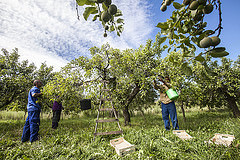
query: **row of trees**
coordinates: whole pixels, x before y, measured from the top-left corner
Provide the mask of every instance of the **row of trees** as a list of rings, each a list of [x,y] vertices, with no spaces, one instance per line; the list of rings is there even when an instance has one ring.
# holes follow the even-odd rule
[[[126,125],[130,123],[130,111],[135,110],[141,111],[155,102],[158,97],[158,92],[153,89],[152,82],[159,75],[169,75],[172,80],[172,84],[179,93],[180,97],[177,101],[183,112],[185,107],[199,106],[212,108],[226,106],[232,111],[234,117],[240,117],[240,112],[238,106],[239,105],[240,85],[240,70],[239,72],[240,57],[235,61],[222,57],[221,62],[213,61],[211,56],[206,57],[206,60],[202,62],[197,61],[193,61],[186,66],[185,61],[182,56],[183,53],[173,51],[164,58],[160,57],[165,48],[160,46],[164,42],[162,37],[157,34],[155,42],[148,40],[146,44],[141,46],[137,49],[120,50],[111,48],[107,43],[100,48],[94,47],[90,49],[91,58],[81,56],[67,64],[60,72],[53,72],[53,68],[43,63],[38,70],[34,64],[28,64],[28,61],[19,62],[19,55],[16,48],[11,54],[3,48],[0,56],[1,78],[1,97],[0,106],[1,110],[14,107],[17,110],[26,110],[27,95],[34,79],[41,79],[44,85],[43,90],[44,95],[41,100],[42,105],[44,110],[51,106],[54,99],[58,96],[62,100],[66,113],[76,112],[80,112],[79,101],[84,98],[91,98],[94,105],[99,104],[100,90],[102,84],[100,80],[105,79],[109,81],[108,87],[111,89],[111,93],[114,99],[115,107],[122,110]]]
[[[2,54],[0,54],[0,97],[1,95],[0,104],[0,108],[1,110],[8,109],[21,110],[26,111],[27,97],[30,88],[32,87],[34,78],[35,79],[41,79],[44,85],[48,83],[53,77],[55,73],[53,73],[53,67],[49,67],[45,64],[47,63],[42,63],[42,64],[38,70],[37,68],[33,63],[29,64],[28,60],[20,61],[20,56],[18,53],[18,49],[16,48],[17,49],[13,49],[11,53],[5,49],[2,49]]]

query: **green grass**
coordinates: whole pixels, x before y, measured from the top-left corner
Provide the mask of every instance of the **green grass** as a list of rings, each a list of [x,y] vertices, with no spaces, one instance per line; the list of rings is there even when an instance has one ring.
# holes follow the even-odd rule
[[[123,137],[129,142],[135,145],[136,151],[123,157],[119,157],[116,153],[113,147],[110,146],[110,141],[123,135],[98,136],[93,142],[93,137],[96,115],[94,114],[83,114],[72,116],[65,116],[60,122],[58,130],[51,130],[51,120],[47,114],[43,115],[41,122],[39,134],[40,134],[40,140],[32,144],[28,142],[22,144],[20,140],[24,123],[24,119],[17,119],[17,114],[13,120],[9,117],[0,119],[0,159],[86,159],[139,159],[143,160],[148,159],[201,159],[233,159],[235,160],[240,159],[240,149],[235,147],[240,141],[240,119],[230,118],[229,113],[225,111],[221,112],[191,111],[186,113],[187,122],[183,122],[183,118],[181,114],[178,115],[180,129],[186,130],[194,139],[187,141],[183,141],[177,137],[170,131],[165,131],[163,122],[160,113],[156,114],[153,112],[146,113],[144,117],[137,115],[132,118],[132,126],[123,126],[123,118],[120,118],[120,123],[124,132]],[[214,144],[210,145],[204,142],[209,140],[215,133],[232,134],[236,137],[231,147],[219,146]],[[104,131],[113,130],[117,123],[110,123],[103,127]],[[101,124],[98,129],[102,129]]]

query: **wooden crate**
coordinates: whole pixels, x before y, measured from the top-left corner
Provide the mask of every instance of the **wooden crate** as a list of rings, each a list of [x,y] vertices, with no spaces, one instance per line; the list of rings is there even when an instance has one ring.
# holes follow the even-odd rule
[[[135,146],[126,141],[123,137],[121,137],[116,139],[110,140],[110,145],[115,148],[116,151],[118,155],[122,156],[132,152],[135,151]]]
[[[188,133],[187,134],[185,130],[173,130],[173,134],[174,134],[183,140],[188,140],[193,138],[194,137],[190,136]]]
[[[216,133],[213,138],[212,138],[207,142],[211,144],[212,143],[219,145],[230,146],[232,142],[235,138],[234,135],[224,134],[222,134]]]

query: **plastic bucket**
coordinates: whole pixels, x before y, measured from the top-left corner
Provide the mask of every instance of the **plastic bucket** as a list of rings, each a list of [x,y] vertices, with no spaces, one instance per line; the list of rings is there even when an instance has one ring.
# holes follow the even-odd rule
[[[174,90],[172,89],[168,89],[166,92],[166,93],[168,96],[170,100],[175,100],[179,97],[178,93]]]

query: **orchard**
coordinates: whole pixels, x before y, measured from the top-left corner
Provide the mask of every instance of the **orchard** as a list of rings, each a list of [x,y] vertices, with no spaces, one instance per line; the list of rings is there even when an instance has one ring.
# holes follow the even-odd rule
[[[240,56],[234,60],[227,58],[229,54],[224,46],[221,46],[222,18],[221,0],[164,0],[159,2],[159,9],[163,15],[171,6],[174,10],[166,21],[157,23],[156,27],[159,31],[154,40],[150,39],[135,49],[126,49],[122,50],[112,47],[107,43],[89,48],[90,56],[80,56],[70,61],[59,72],[54,72],[53,67],[43,62],[39,68],[33,63],[29,63],[27,59],[21,62],[17,47],[11,51],[2,48],[0,56],[0,96],[0,120],[1,138],[0,159],[144,159],[237,159],[240,154],[239,146],[240,142],[239,107],[240,103]],[[124,13],[114,0],[76,0],[76,6],[77,18],[82,15],[88,23],[95,21],[101,22],[103,38],[112,32],[119,36],[124,32]],[[102,91],[102,87],[107,87],[111,96],[112,104],[116,110],[123,132],[122,136],[135,146],[135,152],[128,154],[124,157],[119,157],[109,143],[110,139],[118,138],[119,135],[98,136],[94,142],[94,128],[101,104]],[[175,101],[178,113],[180,130],[185,130],[195,138],[184,142],[172,134],[172,130],[165,131],[161,114],[162,110],[158,91],[154,89],[153,81],[162,76],[169,76],[172,87],[180,95]],[[43,94],[38,100],[41,106],[40,140],[33,144],[20,142],[23,127],[27,114],[27,101],[28,93],[35,79],[40,79],[44,86],[40,89]],[[55,100],[61,101],[64,108],[61,117],[59,130],[51,130],[51,112],[52,105]],[[216,133],[224,133],[234,135],[235,139],[229,147],[221,145],[205,143]],[[209,29],[205,18],[214,12],[219,23],[216,28]],[[80,101],[84,99],[91,99],[91,109],[86,111],[81,110]],[[108,131],[113,128],[113,124],[106,124],[103,128]],[[112,117],[112,112],[107,112],[103,117]],[[84,12],[80,13],[78,8],[84,8]],[[102,84],[103,80],[108,81],[108,85]],[[164,58],[163,53],[168,53]]]

